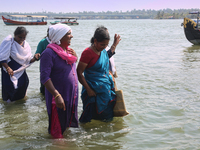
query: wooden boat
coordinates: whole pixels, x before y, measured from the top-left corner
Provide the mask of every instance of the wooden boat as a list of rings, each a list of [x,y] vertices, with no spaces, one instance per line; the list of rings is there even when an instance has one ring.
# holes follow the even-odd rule
[[[24,15],[7,15],[7,17],[2,16],[2,18],[5,24],[8,25],[46,25],[47,23],[47,16],[40,16]]]
[[[199,20],[199,16],[200,12],[192,12],[189,14],[197,14],[197,19],[196,23],[194,20],[188,18],[184,18],[183,26],[184,28],[184,32],[186,37],[188,41],[195,45],[200,45],[200,29]]]
[[[58,23],[70,25],[79,25],[78,21],[77,23],[77,18],[73,17],[54,17],[54,19],[59,19],[59,21],[57,21],[51,22],[49,23],[53,25]],[[72,21],[70,20],[75,19]]]

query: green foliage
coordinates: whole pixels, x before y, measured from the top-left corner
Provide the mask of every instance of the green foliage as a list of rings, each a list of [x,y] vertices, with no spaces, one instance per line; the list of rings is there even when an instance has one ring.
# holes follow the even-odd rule
[[[28,15],[44,15],[48,16],[49,19],[53,19],[55,17],[76,17],[79,19],[182,19],[185,17],[192,18],[196,18],[196,15],[192,15],[188,13],[194,11],[200,11],[200,9],[174,9],[174,10],[167,8],[168,9],[155,10],[147,9],[149,10],[142,9],[144,10],[140,10],[132,9],[134,10],[124,12],[120,11],[116,11],[112,12],[111,11],[103,12],[105,11],[99,12],[88,11],[78,12],[58,12],[60,13],[49,12],[43,11],[45,12],[26,13],[22,13],[4,12],[0,12],[0,15],[9,15],[13,14]]]

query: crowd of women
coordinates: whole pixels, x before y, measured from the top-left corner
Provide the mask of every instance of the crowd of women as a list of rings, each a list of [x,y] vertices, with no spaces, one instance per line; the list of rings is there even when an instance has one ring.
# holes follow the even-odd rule
[[[119,35],[115,34],[113,45],[109,48],[108,46],[110,39],[109,33],[106,27],[101,26],[96,29],[92,38],[91,39],[91,45],[83,51],[79,60],[75,51],[69,47],[73,37],[71,28],[63,23],[49,26],[46,37],[39,42],[36,53],[32,56],[30,46],[26,40],[25,40],[28,33],[25,27],[17,27],[14,33],[14,38],[10,35],[4,39],[0,46],[0,61],[2,78],[2,97],[3,101],[10,102],[22,99],[26,96],[26,92],[29,84],[29,79],[26,73],[26,68],[36,61],[40,60],[40,92],[45,94],[46,105],[49,122],[48,132],[52,135],[53,138],[62,138],[65,130],[69,127],[78,127],[78,122],[85,123],[90,122],[92,118],[104,121],[111,121],[113,118],[113,110],[116,100],[116,96],[115,91],[116,87],[114,83],[114,76],[116,76],[116,71],[113,65],[113,56],[115,53],[115,49],[121,39]],[[78,103],[78,81],[82,84],[83,88],[82,87],[81,97],[83,105],[83,112],[78,120],[78,113],[77,109]],[[78,61],[78,67],[75,66]]]

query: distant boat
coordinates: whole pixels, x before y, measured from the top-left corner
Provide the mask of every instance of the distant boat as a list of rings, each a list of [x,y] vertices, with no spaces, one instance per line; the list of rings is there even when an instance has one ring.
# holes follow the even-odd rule
[[[182,24],[184,28],[184,32],[186,37],[188,41],[195,45],[200,45],[200,27],[199,16],[200,12],[198,11],[196,12],[192,12],[189,14],[197,14],[197,20],[195,21],[191,19],[187,18],[184,18],[184,20],[183,24]]]
[[[50,22],[51,25],[58,24],[58,23],[70,25],[79,25],[78,21],[77,23],[77,18],[75,17],[54,17],[54,19],[59,19],[59,21],[56,21]],[[73,21],[70,20],[74,19],[73,20]]]
[[[7,17],[2,16],[3,22],[7,25],[46,25],[47,23],[47,16],[41,16],[25,15],[7,15]]]

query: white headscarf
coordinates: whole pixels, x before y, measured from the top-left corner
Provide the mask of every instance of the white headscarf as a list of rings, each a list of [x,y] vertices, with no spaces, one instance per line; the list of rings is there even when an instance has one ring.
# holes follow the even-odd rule
[[[59,45],[61,44],[60,41],[65,34],[70,30],[72,29],[67,25],[65,24],[54,24],[56,25],[51,25],[49,28],[49,39],[51,39],[51,43],[54,43]]]

